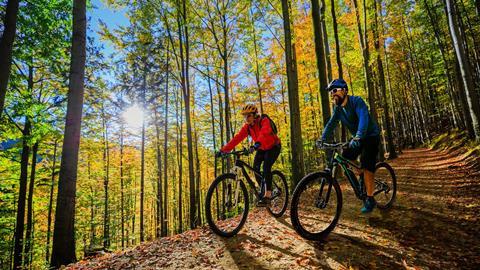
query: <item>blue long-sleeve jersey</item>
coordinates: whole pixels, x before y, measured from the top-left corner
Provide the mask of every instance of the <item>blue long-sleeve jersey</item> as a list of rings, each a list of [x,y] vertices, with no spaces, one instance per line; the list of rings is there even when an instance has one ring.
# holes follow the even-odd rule
[[[376,136],[380,135],[378,126],[375,122],[370,116],[367,106],[362,98],[357,96],[349,96],[345,107],[339,106],[334,106],[334,111],[332,116],[328,122],[325,127],[322,135],[322,139],[325,140],[330,136],[338,123],[340,121],[347,127],[351,134],[362,139],[369,136]]]

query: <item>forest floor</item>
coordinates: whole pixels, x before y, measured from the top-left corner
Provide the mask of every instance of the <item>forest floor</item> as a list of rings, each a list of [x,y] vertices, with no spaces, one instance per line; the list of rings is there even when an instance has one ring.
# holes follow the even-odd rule
[[[292,228],[288,212],[281,218],[275,219],[263,209],[256,209],[251,212],[244,227],[236,237],[225,239],[215,235],[206,227],[149,242],[125,251],[110,254],[69,265],[69,269],[269,269],[480,269],[480,159],[459,147],[444,150],[436,148],[405,149],[400,157],[390,162],[396,172],[398,184],[397,200],[391,210],[383,212],[377,209],[369,215],[360,214],[361,202],[355,199],[350,187],[343,185],[344,197],[343,211],[338,225],[323,244],[307,241],[298,236]]]

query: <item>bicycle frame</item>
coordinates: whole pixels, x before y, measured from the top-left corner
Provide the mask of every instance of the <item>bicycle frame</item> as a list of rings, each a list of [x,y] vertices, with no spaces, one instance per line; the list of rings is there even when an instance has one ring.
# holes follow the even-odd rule
[[[357,170],[361,170],[360,166],[347,159],[341,155],[337,149],[332,149],[334,150],[334,154],[330,162],[328,167],[331,168],[331,173],[332,177],[336,182],[337,176],[337,168],[340,167],[344,173],[350,184],[357,198],[361,200],[365,199],[366,194],[363,190],[363,186],[361,181],[357,180],[354,173],[346,167],[351,166]],[[330,189],[332,187],[329,187],[329,191]],[[323,184],[322,187],[323,189]]]
[[[262,186],[265,180],[263,178],[260,172],[256,170],[250,165],[239,158],[240,155],[248,155],[246,148],[242,151],[228,153],[236,155],[235,160],[234,166],[232,169],[232,173],[235,174],[237,181],[243,181],[238,178],[242,175],[246,180],[250,188],[258,201],[262,199]],[[255,184],[248,174],[247,169],[254,172],[256,176],[260,177],[263,180],[258,183],[260,187],[260,191],[257,191]],[[235,195],[234,201],[235,205],[238,203],[238,197],[240,190],[240,185],[236,185],[234,193]],[[278,195],[272,194],[271,200],[275,199]],[[227,191],[227,196],[230,196],[231,194],[230,190]],[[277,185],[273,182],[272,184]]]
[[[246,180],[251,190],[255,191],[253,192],[255,196],[259,201],[261,198],[261,192],[262,191],[258,192],[253,181],[250,177],[247,172],[247,169],[254,172],[255,175],[261,178],[263,177],[260,172],[256,170],[251,166],[249,164],[238,158],[236,158],[234,166],[233,171],[236,176],[237,176],[237,181],[240,174],[241,173]],[[260,188],[264,181],[263,179],[259,184]],[[278,196],[272,195],[272,196],[272,200]],[[239,188],[237,185],[236,196]],[[271,184],[276,185],[276,182]]]
[[[240,172],[242,173],[244,178],[246,179],[249,186],[254,192],[253,192],[257,199],[261,199],[261,192],[257,192],[255,185],[255,184],[248,174],[246,169],[247,169],[254,172],[256,176],[261,177],[262,177],[262,175],[250,165],[238,158],[235,160],[234,171],[238,179]],[[263,180],[259,183],[257,184],[262,185]]]

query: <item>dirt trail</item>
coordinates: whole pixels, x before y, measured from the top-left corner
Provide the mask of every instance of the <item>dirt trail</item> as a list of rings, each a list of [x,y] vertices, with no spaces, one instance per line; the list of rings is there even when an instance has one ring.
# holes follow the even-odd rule
[[[382,212],[377,209],[370,215],[361,215],[359,211],[361,205],[347,186],[343,184],[344,198],[343,212],[339,223],[324,244],[306,241],[299,237],[291,227],[288,211],[284,217],[276,220],[261,209],[252,211],[244,228],[236,237],[225,239],[212,234],[206,227],[141,245],[133,249],[77,263],[70,269],[156,269],[160,268],[175,269],[403,269],[480,269],[480,170],[477,161],[462,156],[463,153],[424,149],[406,150],[398,159],[391,162],[396,172],[398,180],[398,196],[393,208],[387,212]]]

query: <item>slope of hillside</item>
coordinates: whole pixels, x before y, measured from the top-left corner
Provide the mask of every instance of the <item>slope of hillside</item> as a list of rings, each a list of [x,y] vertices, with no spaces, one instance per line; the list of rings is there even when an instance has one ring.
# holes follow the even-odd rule
[[[320,243],[306,241],[299,237],[291,227],[288,212],[281,219],[275,219],[262,209],[252,211],[244,228],[236,237],[225,239],[213,234],[205,227],[140,245],[127,251],[115,253],[70,265],[68,269],[289,269],[444,269],[448,268],[463,269],[479,269],[480,265],[480,195],[480,168],[478,157],[461,147],[445,147],[445,142],[451,140],[447,137],[436,141],[433,148],[407,150],[397,159],[391,162],[396,172],[398,180],[398,198],[393,208],[386,212],[375,210],[371,215],[361,215],[359,211],[361,205],[344,181],[340,180],[344,194],[344,206],[340,222],[326,242]]]

